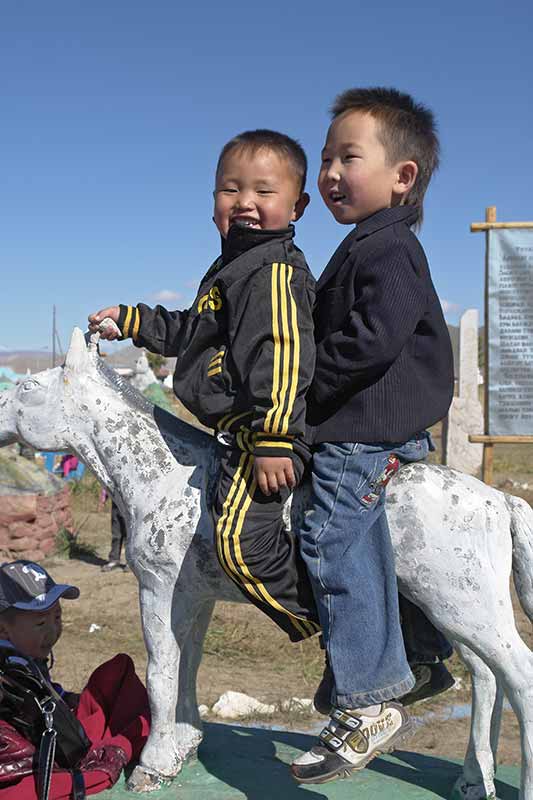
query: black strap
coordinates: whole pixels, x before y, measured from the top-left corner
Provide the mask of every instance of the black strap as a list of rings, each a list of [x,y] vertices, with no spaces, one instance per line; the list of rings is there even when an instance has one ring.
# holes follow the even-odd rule
[[[86,796],[84,777],[80,769],[72,769],[72,800],[85,800]]]
[[[38,794],[39,800],[48,800],[56,752],[57,732],[54,726],[54,712],[57,706],[52,699],[48,699],[45,703],[40,706],[44,720],[45,728],[41,737],[38,760]],[[84,778],[80,769],[72,769],[72,800],[85,800],[86,795]]]
[[[327,727],[321,731],[319,736],[320,742],[334,752],[337,752],[342,746],[344,742],[344,736],[339,737],[332,731]]]
[[[337,722],[342,727],[353,732],[359,730],[362,724],[361,718],[357,715],[353,715],[346,711],[335,706],[330,713],[331,718]]]
[[[46,728],[42,735],[39,751],[38,774],[38,794],[39,800],[48,800],[53,769],[56,745],[57,732],[52,728]]]
[[[331,714],[331,718],[330,725],[323,729],[319,736],[322,743],[329,749],[336,753],[341,748],[349,736],[360,729],[362,725],[362,721],[360,717],[337,707],[333,707]],[[335,725],[332,730],[331,724]]]

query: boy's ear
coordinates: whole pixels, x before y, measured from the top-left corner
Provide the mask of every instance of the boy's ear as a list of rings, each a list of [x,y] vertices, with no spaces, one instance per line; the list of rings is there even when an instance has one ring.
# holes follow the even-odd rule
[[[397,179],[394,188],[395,193],[403,197],[405,197],[413,187],[418,174],[418,165],[413,161],[405,161],[399,163],[397,166]]]
[[[306,208],[310,201],[310,197],[308,193],[303,192],[298,199],[295,204],[291,221],[296,221],[301,218]]]

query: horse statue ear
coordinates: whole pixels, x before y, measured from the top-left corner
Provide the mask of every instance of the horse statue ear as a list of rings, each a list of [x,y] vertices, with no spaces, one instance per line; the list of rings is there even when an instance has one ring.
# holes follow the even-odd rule
[[[68,351],[66,357],[65,368],[73,372],[79,372],[88,371],[90,364],[90,360],[83,332],[79,328],[75,327],[73,331]]]

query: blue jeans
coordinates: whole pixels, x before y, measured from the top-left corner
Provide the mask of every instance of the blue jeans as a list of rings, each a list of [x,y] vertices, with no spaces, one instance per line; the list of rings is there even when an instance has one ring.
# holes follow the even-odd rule
[[[429,449],[429,435],[424,432],[403,444],[321,443],[314,447],[312,468],[310,509],[300,533],[300,547],[313,585],[326,648],[335,680],[336,692],[335,704],[342,708],[357,708],[379,703],[407,693],[415,683],[407,661],[399,619],[398,596],[394,557],[384,506],[386,484],[401,464],[425,459]]]

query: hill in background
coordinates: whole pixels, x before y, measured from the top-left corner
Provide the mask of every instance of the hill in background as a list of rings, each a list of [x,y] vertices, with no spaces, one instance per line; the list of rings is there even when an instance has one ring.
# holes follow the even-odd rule
[[[33,373],[44,370],[52,366],[52,357],[49,352],[37,351],[15,351],[4,350],[0,352],[0,366],[10,367],[15,373],[24,374],[28,369]],[[106,356],[107,363],[114,367],[133,368],[140,353],[139,349],[131,345],[125,344]],[[459,328],[460,327],[448,324],[456,368],[456,375],[458,366]],[[176,359],[170,358],[166,361],[168,369],[173,371]],[[56,365],[62,364],[64,360],[64,355],[56,354]],[[105,342],[102,346],[102,350],[105,354]]]

